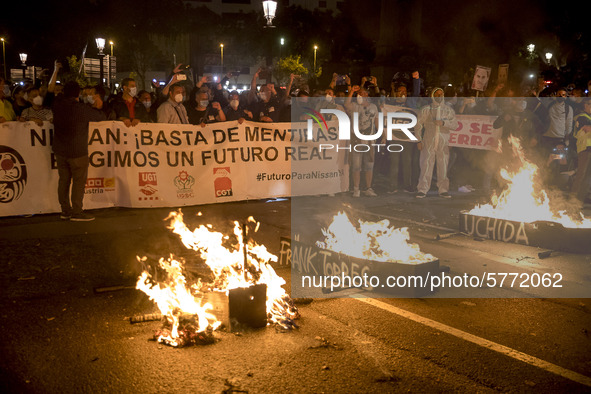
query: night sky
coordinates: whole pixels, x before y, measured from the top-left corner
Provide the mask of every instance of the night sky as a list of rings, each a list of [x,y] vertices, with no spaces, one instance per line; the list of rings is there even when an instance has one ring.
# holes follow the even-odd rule
[[[115,41],[116,55],[121,66],[131,68],[129,49],[142,45],[142,40],[152,33],[170,37],[183,33],[189,33],[207,43],[191,48],[193,52],[214,53],[221,38],[234,39],[233,35],[252,36],[252,48],[243,42],[240,46],[253,56],[265,50],[257,45],[263,21],[261,8],[260,15],[245,16],[246,26],[238,28],[207,11],[186,13],[180,0],[64,0],[58,1],[11,2],[4,5],[0,23],[0,35],[6,39],[6,56],[8,67],[19,67],[18,52],[29,53],[28,63],[50,68],[54,59],[72,55],[80,56],[85,44],[89,42],[88,57],[96,54],[95,37],[102,36]],[[554,52],[559,66],[584,70],[589,70],[589,30],[585,15],[573,6],[566,7],[561,2],[539,1],[433,1],[423,0],[421,48],[401,48],[401,50],[420,55],[420,63],[429,64],[435,63],[453,73],[453,69],[465,69],[478,64],[493,66],[502,63],[514,63],[517,55],[528,43],[533,42],[542,55],[546,51]],[[292,52],[301,52],[311,42],[320,41],[322,48],[332,48],[330,53],[324,52],[319,55],[321,62],[341,64],[355,60],[360,63],[372,64],[379,35],[379,0],[347,1],[342,15],[330,23],[333,34],[326,35],[323,31],[330,19],[318,13],[300,14],[310,22],[312,18],[316,28],[307,28],[305,34],[297,27],[303,23],[297,13],[288,13],[280,3],[276,20],[278,34],[292,34]],[[398,0],[402,21],[407,20],[406,11],[414,1]],[[356,51],[349,51],[347,45],[358,47]],[[355,38],[347,37],[347,30]],[[156,63],[156,67],[162,68],[162,63]]]

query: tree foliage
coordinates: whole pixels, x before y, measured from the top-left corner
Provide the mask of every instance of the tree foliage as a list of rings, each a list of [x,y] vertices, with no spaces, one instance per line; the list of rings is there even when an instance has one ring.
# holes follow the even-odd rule
[[[285,57],[278,60],[274,67],[274,74],[277,79],[280,83],[285,83],[289,80],[290,74],[300,75],[301,76],[308,75],[309,71],[304,65],[301,60],[301,55],[291,55],[286,57]]]
[[[81,73],[79,74],[80,67],[83,60],[77,58],[76,55],[71,55],[73,56],[65,57],[68,63],[69,71],[62,73],[60,82],[62,83],[74,81],[78,83],[80,87],[84,88],[85,87],[91,84],[89,79],[86,74],[83,67]]]

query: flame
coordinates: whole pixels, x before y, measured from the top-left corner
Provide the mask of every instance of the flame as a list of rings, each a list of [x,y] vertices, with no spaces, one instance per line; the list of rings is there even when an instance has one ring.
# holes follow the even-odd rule
[[[499,196],[493,195],[489,204],[479,205],[469,211],[469,214],[507,220],[531,223],[537,221],[546,221],[557,222],[568,228],[591,228],[591,220],[581,214],[577,217],[571,217],[564,210],[552,211],[551,202],[546,192],[539,184],[539,168],[534,164],[525,158],[524,152],[518,138],[510,135],[509,142],[512,148],[513,156],[520,162],[520,167],[514,171],[502,167],[500,174],[503,179],[507,181],[506,187]]]
[[[201,225],[192,231],[184,224],[182,212],[171,212],[165,220],[170,220],[169,230],[178,235],[186,247],[197,252],[214,274],[211,283],[188,283],[183,273],[183,263],[176,260],[171,256],[167,259],[160,258],[159,265],[166,275],[164,280],[155,280],[148,271],[144,271],[137,281],[136,288],[146,293],[157,305],[161,312],[171,324],[170,335],[160,336],[158,340],[173,346],[179,346],[179,317],[183,315],[195,315],[196,332],[217,329],[221,323],[208,310],[212,309],[211,305],[206,303],[202,305],[201,301],[206,291],[218,291],[227,292],[232,289],[249,287],[256,284],[267,284],[266,310],[269,322],[278,324],[286,328],[291,327],[291,321],[300,315],[282,286],[287,282],[277,274],[269,263],[278,261],[276,256],[268,252],[265,246],[256,244],[252,241],[245,242],[246,225],[242,226],[235,220],[233,232],[238,243],[228,248],[223,245],[228,244],[230,237],[214,230],[212,225]],[[256,232],[260,224],[250,217],[247,222],[256,224]],[[143,262],[146,258],[137,258]]]
[[[408,228],[393,228],[387,219],[377,222],[366,222],[359,220],[359,228],[355,227],[344,212],[339,212],[333,219],[327,229],[321,229],[326,239],[320,246],[327,249],[354,257],[384,262],[393,262],[409,264],[417,264],[437,260],[434,256],[420,252],[418,244],[409,243],[409,237]]]

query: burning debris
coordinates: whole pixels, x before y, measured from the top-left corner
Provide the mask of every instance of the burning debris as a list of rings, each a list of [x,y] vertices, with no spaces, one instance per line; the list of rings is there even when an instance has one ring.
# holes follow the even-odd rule
[[[327,229],[321,229],[325,237],[324,242],[318,242],[317,246],[353,257],[380,262],[394,262],[404,264],[417,264],[429,262],[436,260],[435,256],[421,252],[418,244],[408,242],[410,238],[407,228],[394,228],[387,219],[377,222],[366,222],[359,220],[359,228],[355,227],[344,212],[340,212],[332,218],[333,220]]]
[[[533,163],[526,159],[518,138],[510,136],[509,141],[514,156],[520,165],[517,170],[511,171],[506,168],[501,169],[500,175],[507,183],[506,187],[499,196],[493,195],[490,203],[477,206],[467,213],[472,215],[512,221],[530,223],[538,221],[556,222],[567,228],[591,228],[591,219],[586,218],[580,213],[577,217],[569,216],[565,210],[553,210],[549,196],[539,183],[539,168]]]
[[[262,313],[258,312],[258,323],[250,325],[260,326],[260,320],[265,324],[275,324],[287,329],[296,327],[294,320],[299,317],[298,311],[290,298],[282,287],[285,283],[284,279],[276,274],[270,263],[277,261],[277,257],[267,251],[266,247],[247,239],[248,225],[234,221],[233,237],[213,230],[212,225],[201,225],[192,231],[188,229],[180,212],[171,212],[165,220],[170,220],[169,229],[179,236],[185,246],[195,251],[211,271],[212,275],[210,280],[200,278],[188,281],[183,260],[178,261],[171,255],[168,259],[160,258],[156,272],[150,273],[147,269],[142,273],[137,282],[136,288],[147,294],[157,305],[164,318],[164,327],[155,333],[155,339],[171,346],[185,346],[191,344],[204,344],[213,342],[213,332],[222,325],[223,320],[212,303],[226,302],[232,316],[233,304],[236,316],[244,315],[244,310],[261,311],[257,305],[262,304]],[[259,224],[251,217],[247,220],[258,230]],[[249,324],[253,321],[252,316],[246,316],[243,320]],[[137,257],[140,262],[145,263],[147,259]]]

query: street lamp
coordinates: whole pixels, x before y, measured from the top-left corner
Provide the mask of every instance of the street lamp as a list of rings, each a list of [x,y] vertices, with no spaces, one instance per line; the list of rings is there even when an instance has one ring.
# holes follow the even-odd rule
[[[282,56],[283,47],[285,43],[285,41],[283,37],[282,36],[280,39],[280,59]]]
[[[107,72],[108,78],[108,87],[111,88],[112,76],[112,67],[113,47],[114,43],[111,39],[109,42],[110,48],[110,55],[108,59],[108,74]]]
[[[548,52],[545,55],[546,61],[547,59],[548,64],[550,64],[550,61],[553,55],[552,53]]]
[[[530,53],[531,54],[533,53],[535,49],[535,45],[533,44],[529,44],[527,47],[527,49]]]
[[[2,36],[0,39],[2,43],[3,53],[3,58],[4,76],[5,81],[7,77],[6,72],[5,52],[5,40]]]
[[[27,78],[26,77],[26,63],[28,55],[25,53],[19,53],[19,57],[21,61],[21,66],[23,69],[23,79]]]
[[[314,45],[314,73],[316,73],[316,62],[318,46],[316,45]]]
[[[103,38],[96,38],[95,40],[99,53],[98,51],[99,61],[99,67],[100,85],[104,84],[103,83],[103,76],[104,72],[103,67],[103,61],[104,55],[103,51],[105,47],[105,39]]]
[[[264,14],[264,16],[267,21],[267,27],[273,27],[272,22],[275,17],[277,6],[277,2],[275,1],[268,0],[262,2],[263,6]]]
[[[221,60],[221,70],[222,74],[224,70],[224,54],[223,56],[224,44],[222,43],[220,44]]]

